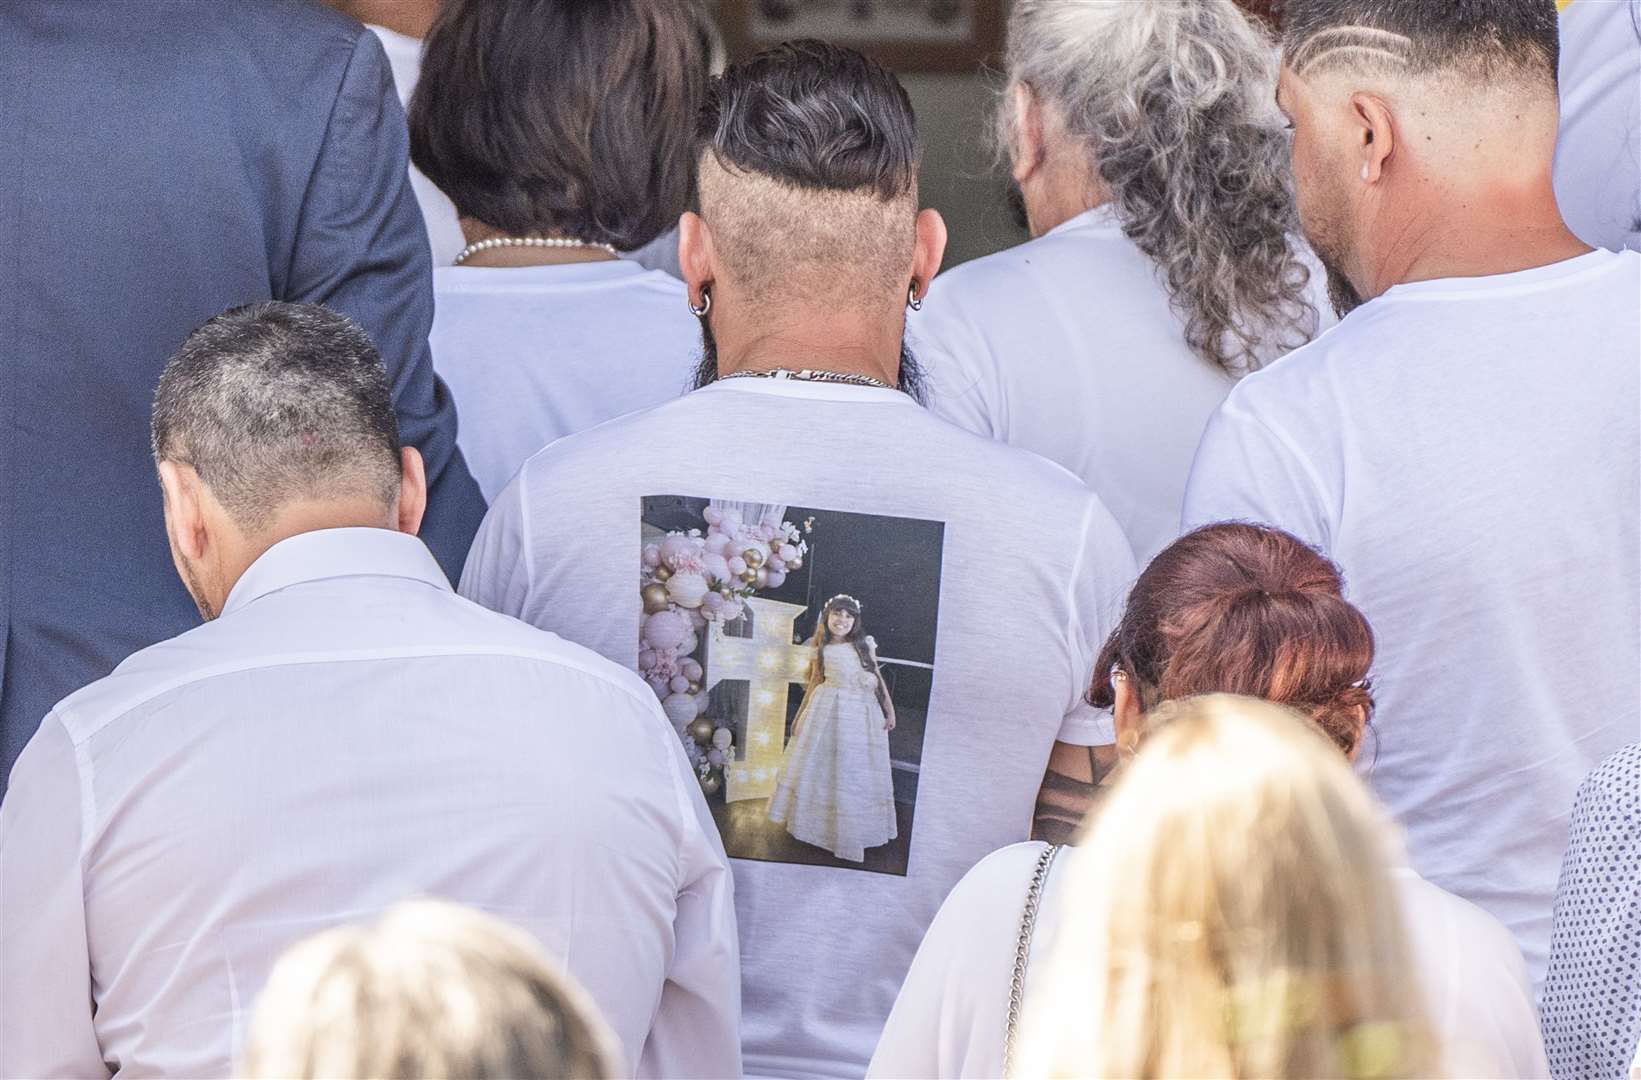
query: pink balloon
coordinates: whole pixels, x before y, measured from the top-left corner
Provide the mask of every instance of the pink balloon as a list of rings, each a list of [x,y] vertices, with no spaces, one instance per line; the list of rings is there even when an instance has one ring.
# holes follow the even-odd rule
[[[652,569],[658,566],[660,562],[660,557],[659,548],[654,544],[648,544],[643,548],[642,557],[642,561],[644,566]]]
[[[741,556],[737,555],[727,560],[728,569],[733,575],[738,576],[744,573],[747,568],[747,563]]]
[[[693,638],[688,618],[678,611],[666,610],[649,615],[644,624],[642,632],[642,641],[658,652],[676,650],[687,637]]]
[[[688,690],[690,680],[681,674],[675,676],[670,680],[669,687],[674,692],[682,693]]]
[[[767,587],[774,588],[780,587],[786,579],[787,575],[784,569],[772,569],[768,571]]]
[[[650,649],[642,649],[638,659],[638,665],[640,670],[646,670],[654,666],[656,661],[656,653]]]
[[[710,615],[717,615],[722,609],[724,605],[724,601],[721,595],[716,592],[709,592],[704,598],[702,604],[702,609]]]
[[[703,512],[703,519],[710,525],[718,525],[722,520],[722,514],[717,508],[709,505]]]
[[[677,559],[693,550],[693,544],[687,536],[675,533],[668,536],[660,545],[659,552],[661,559],[670,565]]]
[[[675,727],[681,731],[698,713],[696,702],[692,696],[684,693],[671,693],[662,702],[663,710]]]
[[[702,679],[704,674],[703,666],[693,658],[685,658],[680,665],[681,673],[690,681],[698,681]]]
[[[798,551],[796,547],[789,543],[784,543],[779,547],[778,554],[783,562],[789,562],[798,557]]]

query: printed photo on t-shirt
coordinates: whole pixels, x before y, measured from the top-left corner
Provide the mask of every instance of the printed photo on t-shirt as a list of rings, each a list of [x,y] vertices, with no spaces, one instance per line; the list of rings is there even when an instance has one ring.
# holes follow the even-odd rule
[[[638,667],[677,730],[731,857],[906,875],[927,712],[933,680],[944,530],[943,522],[786,505],[737,502],[695,496],[655,495],[641,499],[640,644]]]

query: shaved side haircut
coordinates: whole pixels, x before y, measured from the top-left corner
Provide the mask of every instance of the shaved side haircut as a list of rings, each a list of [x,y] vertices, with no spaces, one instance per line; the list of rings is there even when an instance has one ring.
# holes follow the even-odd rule
[[[1555,0],[1286,0],[1279,7],[1285,63],[1302,77],[1338,66],[1416,75],[1451,74],[1478,81],[1512,80],[1537,83],[1554,91],[1559,51]]]
[[[872,295],[880,300],[884,290],[902,291],[915,240],[916,180],[920,152],[911,100],[893,74],[854,50],[809,39],[779,45],[727,70],[710,85],[696,125],[702,214],[711,228],[720,253],[742,289],[755,299],[781,281],[804,288],[823,287],[829,295]]]

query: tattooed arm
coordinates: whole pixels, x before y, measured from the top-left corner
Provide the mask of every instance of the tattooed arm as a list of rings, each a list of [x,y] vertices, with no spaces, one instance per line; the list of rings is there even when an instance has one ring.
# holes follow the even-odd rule
[[[1053,843],[1068,843],[1073,839],[1085,816],[1098,798],[1099,790],[1112,777],[1118,751],[1114,745],[1084,746],[1055,742],[1038,797],[1034,814],[1032,838]]]

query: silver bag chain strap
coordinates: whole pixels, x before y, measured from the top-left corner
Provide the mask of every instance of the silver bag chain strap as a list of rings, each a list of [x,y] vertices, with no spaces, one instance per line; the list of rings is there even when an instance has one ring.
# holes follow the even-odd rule
[[[1023,997],[1024,982],[1029,961],[1036,922],[1046,881],[1053,863],[1063,845],[1051,845],[1041,854],[1034,868],[1021,919],[1010,986],[1003,1060],[1003,1077],[1014,1076],[1014,1056]]]

